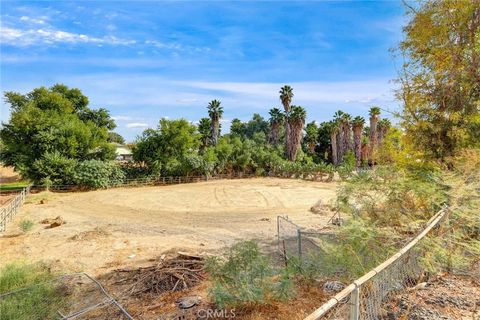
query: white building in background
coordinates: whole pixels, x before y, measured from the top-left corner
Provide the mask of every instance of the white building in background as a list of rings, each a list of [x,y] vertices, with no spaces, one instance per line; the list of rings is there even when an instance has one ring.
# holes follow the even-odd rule
[[[116,160],[119,161],[132,161],[133,159],[133,157],[131,149],[126,146],[119,144],[115,144],[116,148]]]

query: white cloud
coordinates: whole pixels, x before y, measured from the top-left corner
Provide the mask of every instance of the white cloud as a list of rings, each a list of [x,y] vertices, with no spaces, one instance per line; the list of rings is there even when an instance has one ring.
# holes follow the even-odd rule
[[[127,123],[125,126],[128,128],[145,128],[149,126],[147,123],[143,123],[136,122],[132,123]]]
[[[113,119],[116,121],[129,121],[133,119],[131,116],[117,115],[119,116],[112,116],[112,120]]]
[[[35,24],[39,24],[43,25],[47,22],[45,21],[47,17],[37,18],[33,18],[26,16],[21,16],[20,19],[20,21],[27,23]]]
[[[185,98],[181,99],[177,99],[176,101],[180,103],[184,103],[189,104],[189,103],[198,102],[198,99],[196,98]]]
[[[15,46],[27,46],[43,44],[66,43],[76,44],[77,43],[91,43],[100,45],[104,44],[113,45],[131,45],[137,42],[134,40],[121,39],[114,36],[106,36],[101,38],[89,36],[84,34],[78,34],[54,29],[49,27],[50,28],[29,29],[25,30],[14,28],[2,28],[2,31],[0,35],[0,43]]]

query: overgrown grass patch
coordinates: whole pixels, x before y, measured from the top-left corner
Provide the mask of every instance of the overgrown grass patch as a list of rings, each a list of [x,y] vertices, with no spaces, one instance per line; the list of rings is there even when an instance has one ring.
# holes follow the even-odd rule
[[[33,320],[58,319],[57,311],[65,304],[65,300],[64,296],[54,284],[48,281],[53,280],[54,276],[45,265],[39,264],[30,265],[24,264],[15,263],[4,266],[0,271],[0,314],[2,320]]]

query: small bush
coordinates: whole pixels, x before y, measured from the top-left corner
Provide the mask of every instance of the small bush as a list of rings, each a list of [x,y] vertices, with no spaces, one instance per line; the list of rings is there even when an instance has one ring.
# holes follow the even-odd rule
[[[25,287],[29,287],[28,289],[11,294],[0,299],[0,314],[2,320],[33,320],[56,319],[58,316],[57,311],[64,305],[65,301],[61,294],[52,284],[44,281],[51,280],[54,276],[46,266],[38,264],[34,265],[10,264],[0,269],[0,294],[7,293]]]
[[[271,263],[261,252],[257,244],[252,241],[240,242],[232,248],[228,254],[227,258],[223,260],[216,257],[207,260],[206,268],[212,277],[214,282],[213,288],[210,289],[209,295],[220,308],[229,307],[251,303],[263,303],[275,300],[281,300],[289,298],[293,293],[293,282],[288,272],[276,270],[272,267]]]
[[[90,188],[104,188],[121,183],[125,179],[125,175],[121,168],[116,163],[97,160],[89,160],[78,163],[74,171],[74,182],[78,185]]]
[[[22,220],[20,223],[20,228],[23,232],[27,232],[29,231],[33,228],[34,224],[35,223],[30,220]]]

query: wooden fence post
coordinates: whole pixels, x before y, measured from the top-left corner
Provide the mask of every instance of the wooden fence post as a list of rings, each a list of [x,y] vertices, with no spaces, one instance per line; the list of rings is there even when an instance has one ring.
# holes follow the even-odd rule
[[[355,289],[351,292],[350,301],[350,315],[349,319],[352,320],[359,320],[360,318],[360,286],[358,286],[355,282]]]

